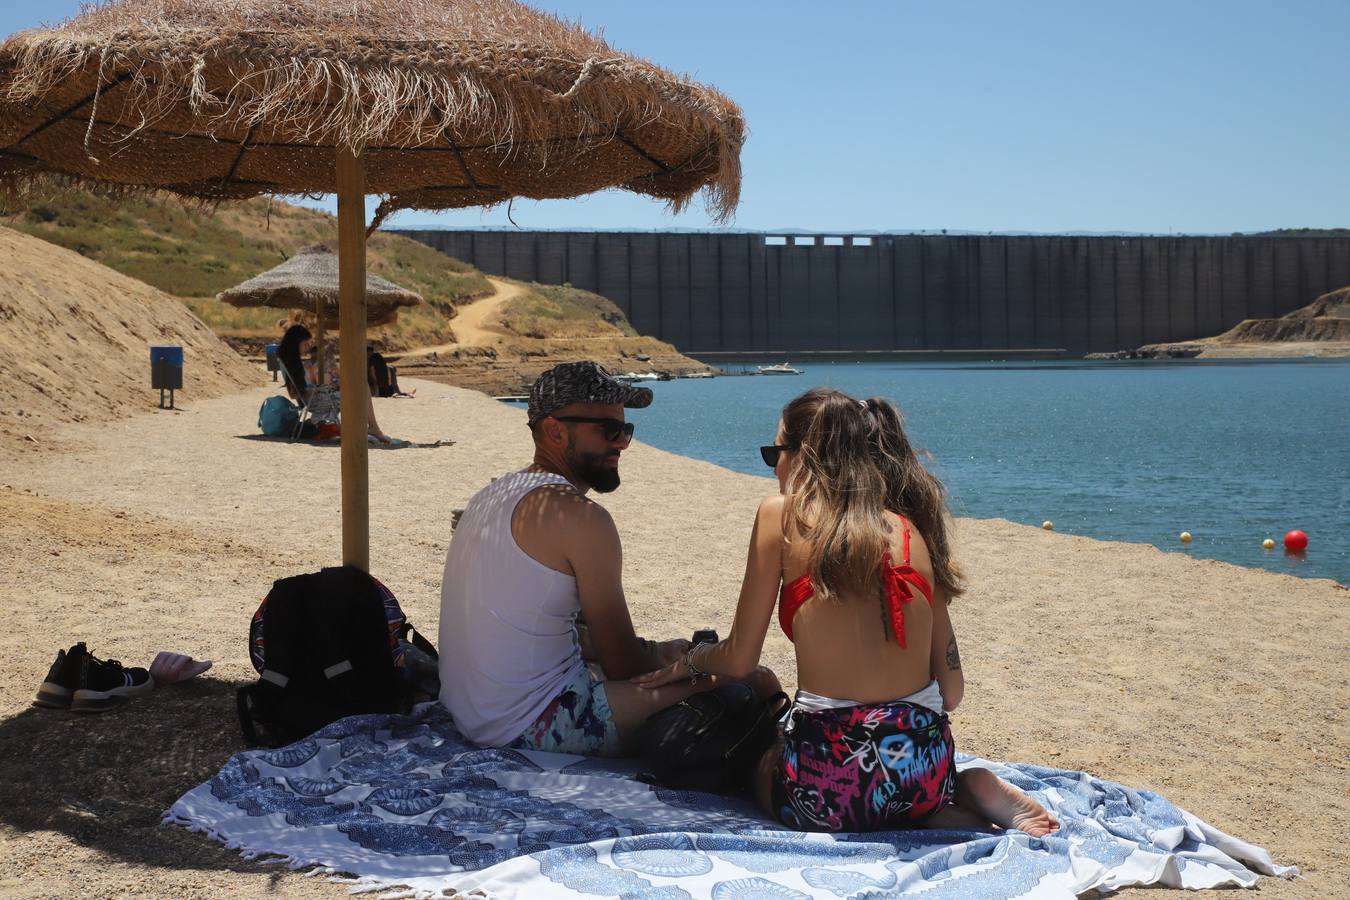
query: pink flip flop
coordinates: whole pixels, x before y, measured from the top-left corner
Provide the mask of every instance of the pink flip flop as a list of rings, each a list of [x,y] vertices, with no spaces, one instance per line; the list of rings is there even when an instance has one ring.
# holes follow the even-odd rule
[[[165,651],[160,651],[148,669],[157,687],[189,680],[212,668],[212,660],[195,660],[187,655]]]

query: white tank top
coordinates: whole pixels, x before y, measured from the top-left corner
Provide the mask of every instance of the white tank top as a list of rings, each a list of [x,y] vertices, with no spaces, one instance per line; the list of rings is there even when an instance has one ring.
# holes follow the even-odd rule
[[[524,471],[502,476],[477,493],[464,510],[449,546],[442,584],[439,636],[440,699],[466,737],[483,746],[502,746],[519,737],[553,699],[584,670],[574,625],[580,608],[575,578],[549,568],[520,549],[511,532],[512,515],[521,498],[537,488],[551,484],[570,484],[562,475]]]

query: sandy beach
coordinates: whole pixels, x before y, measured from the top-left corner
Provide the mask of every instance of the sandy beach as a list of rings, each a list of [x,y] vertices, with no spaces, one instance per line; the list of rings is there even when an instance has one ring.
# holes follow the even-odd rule
[[[158,825],[161,811],[242,748],[233,707],[233,686],[254,676],[246,657],[247,621],[273,579],[337,562],[340,547],[338,447],[256,441],[252,424],[267,387],[103,423],[52,426],[59,449],[8,454],[0,487],[0,593],[9,617],[0,648],[0,896],[343,896],[340,885],[250,863],[206,838]],[[1000,521],[960,520],[957,545],[972,587],[953,609],[968,676],[967,699],[953,720],[959,748],[985,756],[1076,769],[1160,792],[1209,822],[1302,868],[1306,881],[1261,880],[1262,896],[1323,898],[1350,891],[1343,837],[1350,825],[1346,785],[1350,733],[1344,659],[1350,633],[1350,592],[1329,581],[1305,580],[1167,553],[1146,546],[1105,543]],[[377,400],[380,419],[391,433],[420,443],[453,438],[454,445],[371,452],[372,570],[395,591],[413,622],[435,636],[441,571],[453,509],[491,477],[529,460],[524,412],[473,392],[423,381],[414,400]],[[729,627],[755,504],[774,484],[637,444],[623,457],[624,486],[604,499],[625,538],[627,590],[639,630],[658,637],[686,634],[695,626]],[[215,669],[194,683],[165,688],[112,714],[86,717],[28,706],[55,652],[81,639],[98,655],[145,666],[161,648],[215,660]],[[791,647],[776,629],[769,635],[765,659],[793,686]]]
[[[729,898],[1045,896],[1062,884],[1197,883],[1214,852],[1290,873],[1255,881],[1260,900],[1350,900],[1350,584],[1340,551],[1350,530],[1344,373],[1350,354],[1350,245],[1342,152],[1350,3],[1283,5],[1249,18],[1211,0],[1160,17],[1135,3],[1072,14],[1010,4],[877,3],[766,17],[763,5],[694,2],[672,7],[507,0],[49,0],[0,8],[0,609],[0,898],[343,898],[352,886],[340,865],[387,886],[424,859],[428,880],[363,897],[414,895],[461,865],[493,862],[491,890],[534,899],[544,878],[571,891]],[[364,378],[379,351],[408,395],[374,400],[369,475],[369,564],[424,637],[439,637],[441,576],[457,511],[494,478],[530,464],[533,444],[519,396],[554,363],[592,358],[628,380],[796,372],[776,365],[938,360],[907,388],[915,420],[947,439],[936,465],[1003,519],[957,518],[950,539],[968,590],[950,607],[966,686],[951,723],[958,752],[1094,776],[1162,796],[1220,833],[1124,789],[1047,774],[1046,802],[1062,815],[1059,844],[983,797],[976,774],[953,795],[1026,832],[989,841],[935,828],[916,840],[807,842],[683,791],[652,791],[622,768],[466,750],[447,715],[316,741],[211,780],[245,747],[236,691],[259,678],[250,661],[250,620],[277,580],[342,563],[342,446],[261,436],[260,404],[288,390],[264,369],[265,348],[301,319],[316,324],[319,374],[290,381],[308,415],[328,364],[343,366],[348,488],[362,488]],[[757,506],[778,482],[656,449],[638,429],[606,506],[623,540],[625,594],[638,634],[658,640],[731,629]],[[944,787],[926,714],[899,727],[853,710],[870,741],[833,740],[835,756],[787,753],[801,796],[916,815],[918,795]],[[164,650],[213,662],[208,672],[93,714],[33,705],[57,653],[83,641],[93,657],[145,668]],[[763,437],[729,440],[695,383],[670,385],[665,423],[689,437],[711,422],[724,447],[774,442],[761,378],[720,412]],[[340,288],[306,276],[235,309],[226,293],[320,241],[340,257]],[[1255,562],[1291,526],[1312,535],[1304,560],[1347,584],[1197,558],[1179,548]],[[773,621],[760,659],[795,691],[794,646]],[[370,274],[419,296],[392,321],[371,308]],[[270,616],[271,681],[299,687],[304,677],[276,660],[286,623]],[[1089,539],[1071,531],[1115,527],[1167,547]],[[1062,383],[1044,392],[1027,363],[1046,359]],[[1153,886],[1120,891],[1131,900],[1192,896]],[[322,306],[340,295],[338,354]],[[235,800],[226,825],[197,808]],[[365,536],[348,530],[349,557],[365,562]],[[293,849],[270,843],[312,825]],[[950,410],[1000,427],[972,430]],[[673,412],[685,387],[694,417]]]

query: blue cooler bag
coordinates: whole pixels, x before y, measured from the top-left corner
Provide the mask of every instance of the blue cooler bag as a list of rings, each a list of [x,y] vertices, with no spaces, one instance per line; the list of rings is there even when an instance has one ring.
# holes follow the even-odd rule
[[[260,407],[258,425],[264,435],[271,436],[288,436],[292,434],[299,420],[299,410],[286,397],[275,395],[266,399]]]

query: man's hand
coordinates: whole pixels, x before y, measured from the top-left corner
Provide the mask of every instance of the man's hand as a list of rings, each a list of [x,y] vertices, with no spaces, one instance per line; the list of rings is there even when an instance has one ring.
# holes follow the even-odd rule
[[[683,659],[688,652],[692,645],[689,640],[679,638],[656,643],[656,661],[659,666],[667,666]]]

